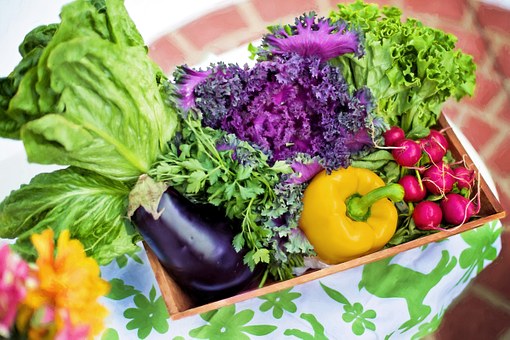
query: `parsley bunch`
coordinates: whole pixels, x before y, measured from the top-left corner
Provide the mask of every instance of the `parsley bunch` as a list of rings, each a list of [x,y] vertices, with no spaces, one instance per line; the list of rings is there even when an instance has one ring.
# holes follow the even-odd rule
[[[287,179],[293,172],[289,164],[279,160],[270,166],[267,155],[247,142],[242,141],[235,136],[224,131],[202,126],[200,121],[190,114],[182,122],[182,129],[170,145],[170,151],[161,156],[149,173],[150,176],[175,188],[189,199],[198,203],[209,203],[224,209],[226,213],[226,218],[239,221],[240,230],[233,240],[233,247],[238,251],[245,247],[249,249],[243,261],[253,269],[259,263],[268,264],[266,273],[278,280],[284,280],[292,277],[292,268],[303,264],[303,257],[312,254],[313,248],[297,226],[301,208],[301,200],[304,184],[293,184]]]

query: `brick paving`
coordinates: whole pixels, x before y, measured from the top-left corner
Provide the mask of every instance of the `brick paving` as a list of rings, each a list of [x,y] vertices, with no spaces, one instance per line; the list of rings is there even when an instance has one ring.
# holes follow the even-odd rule
[[[459,48],[474,56],[477,66],[477,87],[474,97],[457,102],[447,102],[443,113],[451,118],[471,143],[487,166],[495,181],[498,193],[505,210],[510,211],[510,11],[476,0],[372,0],[376,3],[395,5],[403,9],[405,16],[417,18],[430,26],[440,28],[457,36]],[[170,72],[174,66],[185,63],[192,65],[201,61],[210,53],[220,53],[236,48],[259,38],[270,24],[291,22],[296,15],[313,10],[322,15],[327,15],[339,1],[331,0],[299,0],[285,1],[263,0],[247,0],[232,2],[226,2],[226,6],[193,21],[180,28],[161,37],[149,45],[149,53],[162,67],[166,72]],[[439,330],[432,338],[440,340],[461,339],[510,339],[510,228],[510,216],[502,221],[505,228],[502,238],[503,248],[499,258],[479,275],[449,309]]]

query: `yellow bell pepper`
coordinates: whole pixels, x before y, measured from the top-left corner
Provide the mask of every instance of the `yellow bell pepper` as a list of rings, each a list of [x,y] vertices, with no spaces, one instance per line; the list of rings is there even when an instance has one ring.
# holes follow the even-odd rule
[[[305,190],[303,200],[303,210],[300,218],[299,225],[313,246],[318,256],[326,263],[334,264],[346,261],[381,249],[391,238],[395,234],[398,218],[398,212],[392,201],[402,201],[404,194],[404,188],[398,184],[386,184],[379,176],[370,170],[362,168],[349,167],[328,173],[324,171],[316,175]]]

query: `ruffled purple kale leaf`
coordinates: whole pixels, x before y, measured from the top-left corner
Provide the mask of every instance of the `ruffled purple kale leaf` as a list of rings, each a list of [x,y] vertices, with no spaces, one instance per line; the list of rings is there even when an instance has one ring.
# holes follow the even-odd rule
[[[370,91],[362,89],[352,95],[340,69],[325,61],[342,53],[360,51],[357,33],[345,30],[344,26],[329,26],[331,22],[321,19],[316,23],[313,17],[301,17],[294,28],[290,27],[277,35],[264,37],[271,53],[268,58],[259,60],[252,68],[222,63],[212,65],[205,71],[195,71],[184,66],[178,70],[176,79],[182,108],[187,109],[193,108],[201,113],[203,125],[233,133],[242,140],[252,142],[270,156],[270,161],[294,159],[301,154],[308,155],[310,159],[318,160],[321,166],[329,170],[349,166],[351,156],[373,145],[366,125],[371,107]],[[336,48],[335,44],[350,48]],[[279,44],[279,40],[290,40]]]
[[[348,166],[350,157],[372,143],[369,133],[366,127],[368,114],[367,92],[361,91],[352,95],[338,68],[322,61],[317,57],[303,57],[294,53],[276,56],[271,60],[258,62],[252,69],[241,68],[235,65],[217,64],[210,69],[210,75],[194,87],[195,108],[202,113],[203,124],[213,128],[219,128],[257,145],[275,160],[292,159],[296,154],[304,153],[313,157],[318,156],[322,166],[329,170]]]
[[[348,28],[348,25],[342,21],[333,22],[329,19],[321,18],[316,18],[315,12],[311,12],[307,15],[305,14],[295,19],[295,24],[282,26],[278,25],[269,27],[270,34],[266,34],[262,40],[262,45],[257,53],[262,59],[266,59],[272,55],[277,55],[292,52],[296,53],[304,57],[313,56],[317,56],[323,62],[347,53],[353,53],[357,56],[363,55],[362,40],[362,33]]]

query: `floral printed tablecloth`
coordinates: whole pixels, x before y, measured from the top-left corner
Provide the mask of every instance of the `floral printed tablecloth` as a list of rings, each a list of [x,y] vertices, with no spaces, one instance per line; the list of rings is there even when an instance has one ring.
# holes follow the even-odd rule
[[[107,328],[101,336],[104,340],[125,339],[320,339],[418,339],[435,331],[439,326],[447,308],[481,270],[495,260],[501,249],[500,235],[502,230],[500,221],[493,221],[473,230],[369,264],[355,268],[285,290],[224,307],[218,310],[174,321],[170,319],[160,291],[144,251],[140,251],[136,256],[121,258],[102,269],[102,276],[111,283],[111,292],[103,301],[111,313],[107,321]]]

